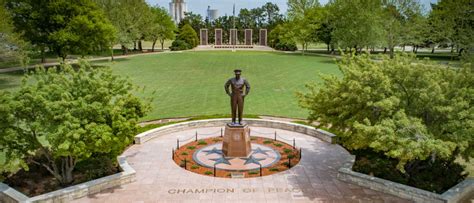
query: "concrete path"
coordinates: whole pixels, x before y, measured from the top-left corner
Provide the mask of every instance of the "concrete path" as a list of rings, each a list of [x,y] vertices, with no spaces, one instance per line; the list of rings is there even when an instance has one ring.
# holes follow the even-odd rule
[[[340,181],[336,179],[337,170],[350,155],[347,151],[338,145],[330,144],[306,135],[282,130],[276,130],[280,136],[286,139],[296,138],[296,145],[303,148],[302,160],[298,165],[289,170],[273,175],[256,178],[237,179],[217,178],[196,174],[182,169],[171,160],[171,149],[176,146],[176,138],[185,139],[194,135],[196,130],[187,130],[182,132],[168,134],[151,140],[141,145],[134,145],[124,152],[128,162],[137,172],[136,182],[108,190],[73,201],[76,202],[110,202],[114,203],[125,202],[259,202],[409,202],[406,200]],[[201,134],[219,132],[214,135],[202,136],[203,138],[217,136],[220,132],[220,128],[200,128],[196,131]],[[275,129],[251,127],[253,135],[275,132]],[[273,137],[268,134],[261,137]]]

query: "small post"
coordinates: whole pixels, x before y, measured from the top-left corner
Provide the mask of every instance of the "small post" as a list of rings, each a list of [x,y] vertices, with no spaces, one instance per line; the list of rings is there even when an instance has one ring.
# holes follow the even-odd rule
[[[296,149],[295,142],[295,138],[293,138],[293,148]]]
[[[197,141],[198,134],[196,130],[195,135],[195,141]]]
[[[179,139],[177,139],[177,149],[179,149]]]
[[[185,157],[184,162],[184,167],[186,171],[187,169],[187,159]]]
[[[216,165],[214,163],[214,177],[216,177]]]
[[[288,157],[288,168],[291,168],[291,157]]]
[[[220,136],[223,137],[223,128],[221,128],[221,131]]]
[[[249,128],[249,137],[251,134],[251,128]]]
[[[302,148],[300,148],[299,154],[300,160],[302,157]]]
[[[174,156],[175,152],[174,151],[174,147],[172,150],[172,160],[174,160]]]
[[[274,137],[274,141],[278,140],[277,139],[277,132],[275,130]]]
[[[261,177],[262,175],[262,166],[263,165],[259,164],[260,174]]]

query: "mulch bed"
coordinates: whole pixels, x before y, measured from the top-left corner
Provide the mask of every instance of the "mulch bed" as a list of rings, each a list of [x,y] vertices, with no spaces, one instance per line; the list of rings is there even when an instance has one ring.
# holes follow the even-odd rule
[[[288,164],[288,155],[294,156],[291,160],[291,168],[300,162],[300,149],[295,149],[290,145],[280,141],[261,137],[251,136],[251,143],[263,145],[271,148],[279,152],[281,156],[280,160],[271,166],[270,167],[262,168],[262,176],[272,175],[289,169]],[[199,165],[194,161],[192,157],[195,151],[196,151],[209,145],[224,141],[222,137],[213,137],[191,142],[183,146],[174,151],[174,162],[184,169],[184,161],[186,158],[186,170],[203,175],[214,176],[214,169]],[[259,169],[247,171],[234,171],[219,169],[217,168],[215,176],[225,178],[231,178],[231,174],[236,172],[243,173],[245,178],[256,177],[260,177],[260,171]]]

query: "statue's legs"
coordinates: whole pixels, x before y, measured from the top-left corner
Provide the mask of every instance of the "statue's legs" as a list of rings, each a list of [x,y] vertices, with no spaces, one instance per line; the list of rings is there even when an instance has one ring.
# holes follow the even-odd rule
[[[238,102],[238,97],[234,96],[232,96],[231,99],[230,104],[231,102],[231,109],[232,119],[232,123],[235,123],[236,121],[236,117]]]
[[[239,96],[237,100],[238,102],[238,120],[239,124],[241,124],[243,111],[244,103],[244,98],[241,96]]]

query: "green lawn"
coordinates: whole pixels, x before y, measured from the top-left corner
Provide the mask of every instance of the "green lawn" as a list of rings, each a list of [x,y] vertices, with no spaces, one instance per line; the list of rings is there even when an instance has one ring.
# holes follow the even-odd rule
[[[106,62],[96,64],[111,66],[115,73],[129,77],[134,84],[147,87],[143,93],[138,94],[142,97],[153,97],[152,110],[144,120],[149,120],[163,118],[202,115],[225,114],[230,113],[228,96],[224,92],[224,84],[233,74],[233,70],[237,68],[243,69],[243,77],[248,79],[252,87],[250,95],[246,99],[245,114],[272,115],[305,118],[308,114],[298,106],[295,91],[303,90],[306,83],[319,81],[319,73],[333,74],[340,75],[339,71],[331,58],[312,56],[305,56],[268,52],[245,52],[215,51],[213,52],[198,52],[168,53],[152,55],[137,56],[110,63]],[[19,76],[14,74],[0,74],[0,89],[9,89],[19,85]]]

